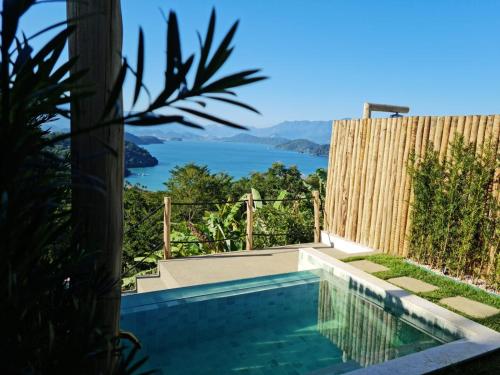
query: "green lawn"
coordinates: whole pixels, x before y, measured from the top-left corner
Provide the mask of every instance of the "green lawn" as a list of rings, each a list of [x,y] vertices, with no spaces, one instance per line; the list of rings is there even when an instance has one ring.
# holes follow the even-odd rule
[[[461,296],[483,303],[493,306],[500,309],[500,298],[486,292],[473,287],[464,283],[460,283],[449,278],[435,274],[427,270],[406,262],[403,258],[384,254],[352,257],[343,260],[347,262],[364,259],[386,266],[390,270],[381,272],[373,273],[373,275],[384,280],[391,278],[405,276],[412,277],[437,286],[439,289],[432,292],[422,293],[415,293],[419,296],[435,303],[439,304],[439,300],[446,297]],[[477,319],[456,311],[454,311],[490,328],[500,332],[500,313],[485,319]],[[450,307],[444,306],[446,308],[452,310]]]

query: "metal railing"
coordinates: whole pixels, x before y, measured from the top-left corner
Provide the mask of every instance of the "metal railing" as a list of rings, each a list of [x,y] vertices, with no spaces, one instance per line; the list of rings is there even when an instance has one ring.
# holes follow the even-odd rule
[[[254,202],[274,203],[275,202],[287,202],[312,201],[314,213],[314,242],[320,242],[320,215],[322,202],[318,191],[312,191],[312,197],[273,199],[254,199],[252,193],[246,194],[246,199],[234,200],[203,202],[172,202],[170,197],[166,196],[162,205],[157,206],[152,210],[139,222],[130,227],[125,231],[125,235],[133,231],[153,218],[157,213],[163,209],[163,242],[150,245],[151,250],[146,253],[141,259],[123,271],[122,277],[129,276],[131,272],[145,263],[148,258],[163,248],[163,259],[170,259],[172,256],[172,244],[202,244],[215,243],[227,241],[235,241],[245,239],[245,250],[254,250],[253,242],[253,238],[262,236],[269,237],[285,236],[289,233],[255,233],[253,216],[254,212]],[[171,240],[172,216],[172,206],[209,206],[231,204],[236,204],[238,203],[246,203],[246,229],[245,234],[231,238],[198,240]]]

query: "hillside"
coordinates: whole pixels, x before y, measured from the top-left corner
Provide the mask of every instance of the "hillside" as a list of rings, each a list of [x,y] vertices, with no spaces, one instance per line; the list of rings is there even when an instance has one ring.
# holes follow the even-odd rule
[[[329,152],[329,144],[317,144],[308,140],[304,139],[297,139],[299,140],[294,140],[277,145],[276,144],[276,148],[291,151],[310,154],[317,156],[328,156]]]
[[[131,173],[127,168],[142,167],[149,167],[154,166],[158,164],[158,160],[154,157],[145,149],[137,145],[130,141],[126,140],[125,143],[125,177],[129,176]],[[57,143],[53,147],[53,151],[59,155],[64,157],[68,157],[70,150],[70,139],[68,138]],[[51,137],[61,133],[50,133],[48,137]]]
[[[143,148],[138,146],[132,142],[126,140],[125,145],[125,168],[148,167],[154,166],[158,164],[158,160],[150,154],[147,150]]]
[[[152,135],[139,136],[128,132],[125,132],[125,140],[128,141],[132,142],[137,145],[160,144],[164,141]]]

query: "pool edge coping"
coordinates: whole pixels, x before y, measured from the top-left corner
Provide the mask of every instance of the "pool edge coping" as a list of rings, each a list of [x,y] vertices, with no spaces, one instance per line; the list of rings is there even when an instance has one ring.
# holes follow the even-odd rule
[[[387,295],[399,300],[404,308],[417,314],[427,315],[434,319],[439,326],[449,327],[460,332],[463,338],[458,340],[371,366],[349,372],[349,374],[402,374],[406,375],[426,373],[444,368],[456,363],[463,362],[488,353],[500,348],[500,333],[444,308],[423,298],[410,293],[405,290],[358,269],[342,261],[322,253],[313,248],[299,248],[298,271],[312,269],[317,266],[305,263],[309,256],[330,267],[335,275],[344,278],[348,278],[384,297]],[[313,372],[314,375],[325,375],[333,373],[334,367],[327,367]]]

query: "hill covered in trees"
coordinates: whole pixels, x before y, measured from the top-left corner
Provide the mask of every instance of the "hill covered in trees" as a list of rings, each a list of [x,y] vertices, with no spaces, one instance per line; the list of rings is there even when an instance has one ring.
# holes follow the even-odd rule
[[[303,153],[311,154],[317,156],[328,156],[330,146],[327,144],[317,144],[308,140],[304,139],[297,139],[299,140],[294,140],[283,143],[276,145],[276,148]]]

